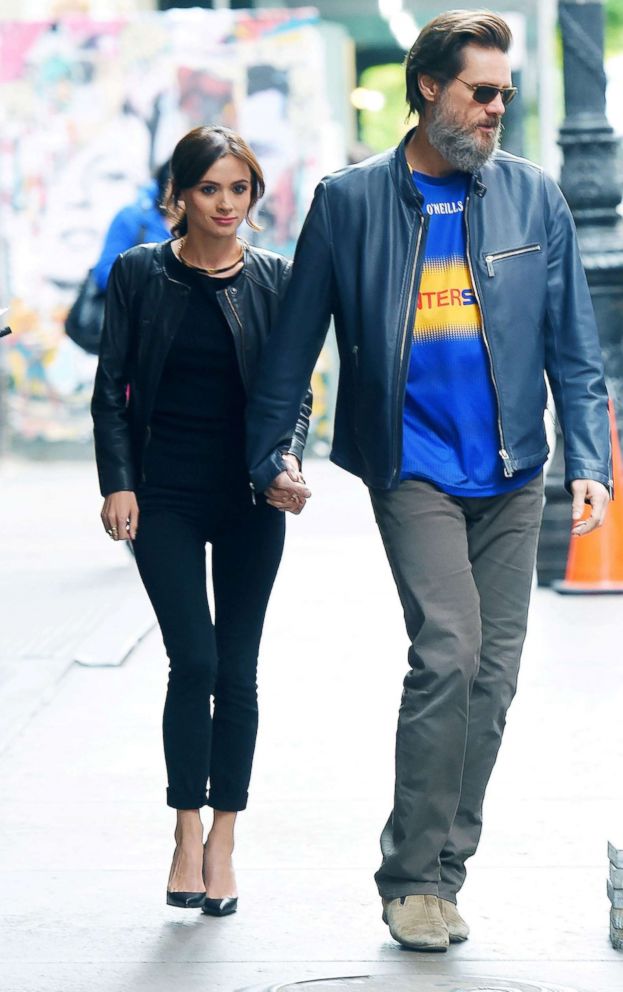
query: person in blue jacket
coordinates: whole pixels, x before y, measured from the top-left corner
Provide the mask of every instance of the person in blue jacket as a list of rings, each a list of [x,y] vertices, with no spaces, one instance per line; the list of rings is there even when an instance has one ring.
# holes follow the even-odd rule
[[[142,187],[135,201],[119,210],[113,218],[106,234],[101,254],[93,270],[93,275],[98,287],[103,292],[106,288],[112,266],[119,254],[140,243],[158,243],[168,239],[170,235],[170,228],[162,211],[161,205],[170,171],[170,164],[168,159],[156,172],[150,183]]]
[[[612,485],[607,391],[596,323],[570,211],[559,188],[537,165],[497,149],[504,113],[514,95],[509,54],[512,33],[504,20],[490,11],[458,10],[443,12],[421,30],[405,62],[408,109],[419,117],[398,147],[328,176],[320,182],[298,241],[288,291],[262,355],[247,408],[248,465],[256,493],[270,488],[301,508],[310,491],[292,479],[281,459],[280,443],[296,416],[332,316],[341,360],[331,460],[365,481],[404,612],[410,646],[396,736],[394,805],[381,836],[382,860],[375,877],[391,937],[410,949],[441,952],[468,937],[470,928],[457,909],[457,897],[481,835],[483,802],[515,691],[525,633],[543,501],[543,466],[549,451],[543,422],[549,381],[564,439],[565,485],[572,496],[571,535],[581,538],[603,524]],[[504,889],[490,912],[503,914],[510,893]]]

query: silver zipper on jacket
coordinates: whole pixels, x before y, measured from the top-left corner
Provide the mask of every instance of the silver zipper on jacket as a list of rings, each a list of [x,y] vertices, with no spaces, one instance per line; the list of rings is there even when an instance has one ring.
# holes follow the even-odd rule
[[[241,369],[245,383],[248,388],[248,378],[244,346],[244,335],[243,326],[229,293],[228,287],[224,292],[230,308],[239,327],[240,331],[240,352],[242,369]]]
[[[400,386],[401,372],[403,366],[406,347],[407,336],[409,331],[409,320],[420,249],[425,223],[423,216],[420,222],[415,251],[408,296],[400,352],[398,371],[398,386]],[[401,394],[401,390],[397,388],[397,409],[395,442],[393,478],[397,475],[400,470],[398,463],[398,441],[400,434],[400,423],[404,416],[404,398]]]
[[[504,468],[504,474],[506,478],[510,478],[514,475],[509,454],[506,448],[501,420],[499,392],[495,376],[491,351],[486,331],[484,310],[481,301],[471,259],[470,246],[470,235],[468,219],[470,196],[466,196],[465,211],[466,245],[466,256],[475,296],[479,305],[483,338],[489,361],[490,371],[496,397],[497,409],[497,420],[498,430],[501,447],[498,453],[503,462]]]
[[[495,277],[494,263],[500,260],[525,254],[541,251],[541,244],[533,244],[528,246],[485,255],[485,260],[489,277]]]

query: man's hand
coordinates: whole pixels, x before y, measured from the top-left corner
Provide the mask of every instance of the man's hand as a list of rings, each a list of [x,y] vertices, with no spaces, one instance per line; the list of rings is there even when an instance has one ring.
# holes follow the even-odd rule
[[[265,491],[266,500],[268,504],[279,510],[290,512],[296,515],[301,513],[306,503],[307,499],[311,497],[311,492],[307,487],[300,470],[300,464],[296,456],[286,452],[282,457],[288,468],[279,474]]]
[[[571,482],[571,489],[573,497],[572,510],[572,536],[584,536],[603,524],[606,516],[608,502],[610,498],[608,491],[604,485],[594,480],[579,479]],[[590,504],[592,512],[587,518],[582,519],[585,509],[585,504]]]
[[[118,491],[107,496],[102,507],[101,517],[104,528],[109,536],[115,541],[122,540],[135,539],[138,527],[139,510],[137,501],[133,491]]]

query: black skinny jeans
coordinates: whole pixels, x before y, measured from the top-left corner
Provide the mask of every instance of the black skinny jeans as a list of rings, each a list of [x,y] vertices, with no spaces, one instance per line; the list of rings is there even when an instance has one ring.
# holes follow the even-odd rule
[[[239,811],[246,807],[258,722],[257,689],[257,659],[266,608],[282,554],[285,531],[284,515],[260,499],[254,507],[248,490],[238,494],[187,492],[144,486],[137,494],[140,510],[139,527],[134,546],[140,575],[158,618],[170,664],[169,679],[163,719],[164,747],[168,778],[167,805],[177,809],[196,809],[206,804],[223,811]],[[215,617],[213,623],[207,598],[205,543],[211,543]]]

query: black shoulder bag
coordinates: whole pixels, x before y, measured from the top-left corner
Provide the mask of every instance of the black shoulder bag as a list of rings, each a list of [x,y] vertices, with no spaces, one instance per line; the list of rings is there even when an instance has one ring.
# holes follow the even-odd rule
[[[91,269],[79,289],[78,295],[67,315],[65,323],[65,331],[68,337],[77,345],[90,354],[98,355],[104,320],[106,290],[99,290]]]
[[[76,299],[68,312],[65,323],[65,332],[70,339],[89,354],[98,355],[104,321],[106,290],[100,290],[96,282],[91,268],[81,286]],[[143,244],[145,233],[145,225],[141,224],[135,244]]]

